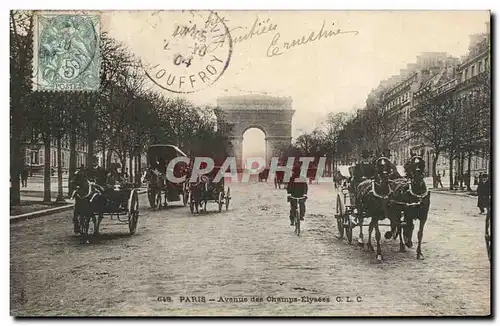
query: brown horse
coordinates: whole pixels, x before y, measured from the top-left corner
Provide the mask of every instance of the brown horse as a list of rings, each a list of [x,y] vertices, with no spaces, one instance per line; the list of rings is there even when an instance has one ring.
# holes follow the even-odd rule
[[[162,201],[161,196],[163,192],[164,201],[163,202],[163,206],[167,206],[166,190],[167,192],[166,185],[166,179],[164,175],[156,169],[149,167],[148,166],[141,179],[142,184],[147,180],[156,190],[156,196],[152,199],[157,207],[162,207]]]
[[[74,232],[78,234],[87,235],[90,231],[91,235],[97,235],[99,232],[99,226],[103,218],[104,206],[101,195],[103,191],[102,187],[90,181],[89,179],[83,171],[77,171],[74,176],[73,180],[75,187],[72,197],[75,201],[73,220],[74,228]],[[88,229],[92,220],[94,226],[93,231]]]
[[[403,230],[404,244],[409,248],[413,247],[412,237],[414,226],[414,220],[419,220],[419,230],[417,234],[418,241],[417,252],[417,259],[424,259],[421,248],[424,227],[427,220],[430,203],[430,194],[424,181],[425,162],[421,156],[415,155],[410,159],[405,166],[405,171],[409,181],[410,182],[400,183],[394,187],[394,191],[391,196],[390,204],[393,215],[400,215],[402,211],[404,214],[404,221]]]
[[[357,185],[355,189],[355,203],[361,227],[364,216],[370,217],[369,232],[367,247],[368,251],[374,251],[371,241],[372,232],[375,230],[376,243],[377,243],[376,257],[378,261],[382,261],[381,246],[380,247],[381,234],[379,228],[378,222],[387,218],[391,218],[388,206],[390,196],[392,192],[389,178],[392,172],[392,167],[388,158],[384,157],[380,157],[374,164],[375,172],[375,178],[372,180],[366,180]]]

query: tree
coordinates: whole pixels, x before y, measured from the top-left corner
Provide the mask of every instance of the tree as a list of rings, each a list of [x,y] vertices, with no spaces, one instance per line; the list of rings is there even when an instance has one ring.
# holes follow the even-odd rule
[[[437,94],[429,89],[424,89],[416,96],[415,100],[416,104],[411,117],[413,121],[411,125],[410,131],[413,137],[418,137],[422,139],[433,148],[435,154],[432,161],[433,179],[433,186],[437,188],[436,169],[437,162],[442,152],[448,149],[449,133],[446,127],[450,114],[454,114],[455,102],[452,92]]]
[[[11,201],[11,205],[20,205],[20,173],[25,164],[24,159],[25,155],[22,151],[22,143],[26,138],[26,134],[23,134],[27,121],[26,109],[24,100],[31,91],[32,83],[31,84],[32,69],[31,58],[32,60],[33,20],[32,12],[26,11],[10,11],[10,117],[10,157]]]
[[[324,140],[325,152],[327,155],[327,166],[330,167],[332,162],[335,167],[335,156],[337,156],[337,150],[339,137],[340,133],[343,129],[350,118],[348,114],[344,112],[340,112],[336,113],[329,113],[325,121],[322,123],[321,130],[324,134]]]

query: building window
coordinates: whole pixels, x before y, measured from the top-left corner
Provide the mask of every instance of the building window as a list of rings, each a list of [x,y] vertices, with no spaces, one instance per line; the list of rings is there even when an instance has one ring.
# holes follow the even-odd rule
[[[475,67],[473,64],[471,67],[471,77],[475,76]]]
[[[482,60],[478,62],[478,73],[483,71],[483,69]]]

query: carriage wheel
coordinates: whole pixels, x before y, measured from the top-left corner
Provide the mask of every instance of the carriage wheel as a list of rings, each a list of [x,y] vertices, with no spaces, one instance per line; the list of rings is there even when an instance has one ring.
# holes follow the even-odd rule
[[[489,208],[486,215],[485,230],[485,238],[487,250],[488,257],[491,264],[491,220],[491,214]]]
[[[151,208],[156,208],[156,188],[154,188],[150,185],[152,184],[148,184],[147,192],[148,198],[150,205]]]
[[[220,193],[219,191],[218,202],[218,211],[221,212],[222,210],[223,203],[224,199],[224,195],[222,191]]]
[[[337,227],[339,234],[338,238],[342,239],[344,235],[344,231],[343,218],[345,212],[344,211],[344,205],[341,199],[340,194],[337,195],[336,206],[336,210],[335,217],[337,221]]]
[[[136,189],[133,189],[130,195],[130,203],[128,209],[128,222],[130,235],[132,235],[135,233],[137,226],[139,214],[139,203],[138,194]]]
[[[228,210],[229,205],[231,197],[230,196],[230,189],[229,186],[225,197],[225,202],[226,210]]]
[[[345,231],[347,240],[350,245],[352,242],[352,237],[354,225],[351,218],[351,212],[347,213],[347,211],[344,215],[345,222],[345,226],[346,230]]]

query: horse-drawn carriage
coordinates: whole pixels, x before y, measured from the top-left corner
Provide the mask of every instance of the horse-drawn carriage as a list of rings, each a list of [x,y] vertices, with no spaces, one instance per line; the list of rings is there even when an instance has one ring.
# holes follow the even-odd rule
[[[430,203],[430,194],[424,182],[424,174],[425,164],[421,156],[413,156],[409,161],[403,171],[394,165],[385,157],[378,158],[374,164],[374,178],[356,178],[354,174],[355,166],[349,167],[351,181],[349,185],[343,185],[336,199],[335,216],[340,239],[346,235],[347,242],[352,243],[353,230],[357,225],[360,229],[358,244],[364,246],[362,226],[369,226],[369,235],[367,244],[368,250],[373,251],[371,240],[372,230],[376,230],[377,252],[377,260],[382,261],[379,226],[388,226],[392,229],[384,234],[385,239],[396,239],[399,235],[400,243],[400,251],[405,251],[405,246],[409,248],[413,247],[412,238],[415,219],[419,220],[417,259],[423,259],[421,247],[424,226],[426,222]],[[379,220],[389,219],[390,224],[379,224]],[[369,223],[363,224],[364,219],[370,219]],[[401,177],[401,173],[405,172],[405,178]]]
[[[148,181],[147,189],[148,197],[151,208],[155,208],[166,207],[169,202],[175,202],[182,201],[184,207],[188,202],[188,184],[186,181],[176,182],[167,177],[169,174],[177,178],[181,178],[187,175],[187,164],[184,162],[177,162],[173,167],[169,166],[170,161],[179,157],[187,157],[187,155],[174,145],[166,145],[158,144],[149,146],[147,153],[148,167],[143,177],[143,182]],[[162,203],[163,196],[163,205]]]
[[[352,167],[347,165],[341,165],[337,166],[333,176],[334,187],[337,189],[341,187],[346,187],[349,183],[351,178],[352,172]]]
[[[110,217],[111,221],[115,217],[119,224],[127,224],[131,235],[135,233],[137,226],[139,215],[139,206],[138,189],[131,183],[126,183],[101,186],[97,184],[82,171],[78,171],[74,177],[74,183],[76,188],[71,197],[75,200],[73,219],[74,227],[74,232],[86,236],[91,236],[99,234],[99,227],[101,222],[104,217]]]
[[[218,211],[221,212],[224,205],[228,211],[231,196],[230,198],[230,187],[227,187],[227,192],[225,189],[224,173],[220,174],[220,167],[216,166],[211,172],[198,176],[194,182],[190,182],[188,200],[191,213],[199,213],[199,208],[203,205],[203,211],[207,211],[207,203],[210,201],[214,202],[218,204]]]

